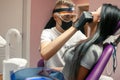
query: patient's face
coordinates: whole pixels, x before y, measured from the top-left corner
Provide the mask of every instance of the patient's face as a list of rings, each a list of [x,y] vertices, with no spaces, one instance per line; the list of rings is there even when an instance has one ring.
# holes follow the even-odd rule
[[[100,21],[100,17],[101,9],[103,7],[99,7],[98,9],[93,12],[91,12],[93,16],[93,22],[99,22]]]
[[[98,8],[98,9],[92,12],[91,12],[93,16],[93,22],[89,23],[87,27],[86,28],[86,33],[90,34],[86,36],[91,36],[96,32],[98,21],[99,23],[100,19],[101,7]]]

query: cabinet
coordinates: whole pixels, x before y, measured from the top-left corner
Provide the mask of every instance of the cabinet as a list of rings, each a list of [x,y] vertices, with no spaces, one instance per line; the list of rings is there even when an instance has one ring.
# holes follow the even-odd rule
[[[29,24],[30,18],[29,20],[30,14],[29,16],[30,12],[30,1],[32,0],[0,0],[0,35],[4,37],[4,38],[6,37],[6,33],[7,33],[9,29],[13,28],[18,29],[21,34],[22,38],[22,44],[18,46],[16,50],[16,46],[15,41],[16,43],[16,36],[14,35],[11,36],[11,43],[11,44],[10,44],[8,44],[12,46],[10,48],[10,53],[11,57],[10,55],[11,59],[13,57],[18,57],[27,58],[25,59],[29,60],[29,46],[28,48],[29,42],[29,33],[30,35],[29,30]],[[5,60],[5,48],[0,48],[0,63],[1,63],[2,63],[3,60],[4,58]],[[3,64],[0,64],[0,73],[2,73],[2,65]],[[15,45],[11,45],[12,44],[13,44]]]

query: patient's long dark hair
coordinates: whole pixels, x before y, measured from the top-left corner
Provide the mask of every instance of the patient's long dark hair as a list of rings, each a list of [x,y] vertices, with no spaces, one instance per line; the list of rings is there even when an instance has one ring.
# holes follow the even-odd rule
[[[95,34],[90,38],[86,41],[80,44],[76,47],[74,55],[70,65],[69,75],[69,79],[67,80],[77,80],[79,68],[80,68],[80,62],[83,57],[86,53],[89,48],[92,44],[98,44],[102,42],[111,35],[113,34],[118,22],[120,19],[120,9],[118,8],[116,7],[118,6],[114,6],[110,4],[103,4],[101,14],[101,19],[97,26],[97,29]]]

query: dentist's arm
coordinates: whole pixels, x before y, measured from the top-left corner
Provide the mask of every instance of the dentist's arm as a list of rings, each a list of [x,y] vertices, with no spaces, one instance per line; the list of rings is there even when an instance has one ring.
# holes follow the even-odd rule
[[[40,48],[40,53],[42,57],[46,60],[47,60],[53,56],[55,54],[56,54],[57,51],[67,42],[70,38],[77,30],[75,27],[71,27],[63,33],[58,37],[51,42],[45,42],[41,43]]]

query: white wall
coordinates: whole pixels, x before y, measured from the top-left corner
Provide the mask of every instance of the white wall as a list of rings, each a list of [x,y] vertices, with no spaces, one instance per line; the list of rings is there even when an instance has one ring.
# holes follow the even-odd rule
[[[51,16],[52,15],[52,11],[54,7],[56,0],[49,0],[51,1],[45,0],[31,0],[31,18],[30,33],[30,66],[32,67],[36,67],[37,65],[38,60],[41,58],[40,55],[38,48],[39,48],[40,41],[40,37],[42,30]]]

